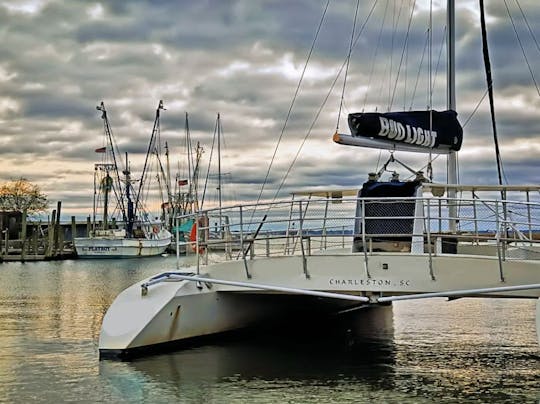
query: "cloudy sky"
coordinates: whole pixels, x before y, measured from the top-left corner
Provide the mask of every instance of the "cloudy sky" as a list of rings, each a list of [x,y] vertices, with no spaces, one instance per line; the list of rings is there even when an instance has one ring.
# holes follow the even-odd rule
[[[199,141],[205,150],[202,161],[204,174],[208,166],[217,113],[221,114],[223,132],[222,169],[225,175],[224,199],[234,200],[257,199],[274,153],[275,157],[262,198],[286,197],[293,190],[321,187],[355,187],[388,159],[388,152],[336,145],[330,140],[339,121],[339,132],[349,133],[346,120],[348,112],[426,109],[430,102],[438,110],[446,109],[444,1],[432,1],[432,36],[429,42],[430,3],[422,0],[361,0],[355,23],[356,0],[331,0],[325,13],[327,0],[196,1],[142,0],[91,1],[87,0],[0,0],[0,182],[23,177],[39,185],[52,203],[62,200],[64,215],[87,216],[92,208],[93,166],[100,156],[93,151],[104,144],[103,125],[95,106],[104,101],[120,151],[128,152],[134,174],[141,171],[159,99],[167,109],[161,113],[161,142],[169,143],[173,175],[185,165],[185,112],[189,114],[192,141]],[[486,1],[489,43],[494,81],[496,115],[506,178],[509,183],[538,183],[540,163],[540,97],[536,83],[540,83],[540,6],[536,0]],[[457,0],[457,110],[464,129],[464,144],[459,156],[461,183],[497,183],[485,82],[477,1]],[[401,152],[395,157],[418,170],[426,165],[426,156]],[[445,156],[434,160],[434,181],[446,181]],[[348,69],[344,69],[354,24],[356,38]]]

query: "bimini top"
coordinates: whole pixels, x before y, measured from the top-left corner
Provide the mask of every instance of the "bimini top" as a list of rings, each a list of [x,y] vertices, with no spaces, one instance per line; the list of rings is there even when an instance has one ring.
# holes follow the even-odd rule
[[[353,113],[348,115],[348,121],[352,136],[338,134],[334,135],[334,141],[341,144],[375,148],[423,152],[446,153],[460,150],[463,138],[463,130],[457,118],[457,114],[454,110],[440,111],[430,110],[432,111],[414,111],[379,113]]]

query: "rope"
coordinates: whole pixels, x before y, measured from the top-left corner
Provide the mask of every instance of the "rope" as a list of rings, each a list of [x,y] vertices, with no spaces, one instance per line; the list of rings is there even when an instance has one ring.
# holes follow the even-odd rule
[[[518,7],[525,22],[529,32],[532,38],[536,45],[537,50],[540,52],[540,46],[533,32],[525,15],[518,0],[515,0]]]
[[[413,103],[418,85],[421,71],[424,60],[425,55],[428,43],[428,38],[426,35],[426,38],[420,62],[414,87],[413,93],[411,97],[411,102],[409,108],[409,110],[411,110],[413,105]]]
[[[274,196],[272,201],[275,201],[294,165],[297,160],[304,145],[307,139],[310,135],[316,123],[334,88],[345,66],[346,61],[344,61],[335,78],[331,86],[319,108],[301,144],[298,149],[296,154],[288,169],[281,182]],[[366,18],[355,39],[353,47],[354,48],[373,13],[378,2],[378,0],[375,0]]]
[[[529,61],[527,57],[521,40],[517,31],[516,26],[509,10],[506,0],[504,2],[509,17],[515,33],[516,37],[528,68],[532,79],[538,94],[540,95],[540,91],[538,85],[536,81]]]
[[[377,46],[375,48],[374,54],[372,58],[372,62],[369,77],[368,79],[368,83],[371,83],[375,66],[376,60],[380,46],[384,25],[386,18],[388,6],[388,2],[387,1],[385,8],[383,16],[383,19],[379,30],[377,42]],[[371,91],[366,91],[365,94],[363,106],[362,110],[366,107],[368,99],[368,95]],[[381,84],[382,86],[382,81]]]
[[[414,11],[416,3],[416,0],[415,0],[411,9],[407,29],[406,35],[404,40],[403,47],[396,77],[394,86],[394,90],[391,97],[388,110],[391,110],[394,100],[398,84],[400,74],[408,43],[411,25]]]
[[[262,185],[257,199],[256,205],[258,205],[262,196],[263,191],[267,183],[270,172],[274,161],[286,127],[299,91],[301,85],[310,59],[313,52],[314,47],[317,40],[324,20],[327,12],[330,0],[327,0],[327,2],[322,15],[314,38],[305,64],[299,81],[292,100],[283,126],[275,148]],[[252,213],[251,220],[255,213],[255,209]]]
[[[350,41],[348,54],[346,60],[346,65],[344,77],[342,90],[341,99],[339,107],[337,120],[336,127],[336,134],[339,128],[339,123],[341,115],[344,99],[346,84],[350,62],[350,58],[352,53],[355,32],[358,12],[359,6],[359,0],[357,0],[354,19],[353,24]]]
[[[201,206],[200,208],[202,211],[204,203],[207,188],[208,180],[209,182],[209,177],[210,169],[212,161],[214,148],[216,137],[216,135],[218,131],[218,121],[216,118],[216,122],[213,137],[211,149],[210,153],[208,166],[206,175],[205,180],[202,197],[201,202]]]

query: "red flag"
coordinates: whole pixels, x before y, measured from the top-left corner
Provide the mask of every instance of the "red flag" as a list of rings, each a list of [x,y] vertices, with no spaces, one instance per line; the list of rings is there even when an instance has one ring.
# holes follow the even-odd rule
[[[102,147],[94,150],[96,151],[94,152],[99,153],[105,153],[106,151],[106,147]]]
[[[184,179],[185,180],[178,180],[178,184],[179,186],[183,186],[188,184],[188,180]]]

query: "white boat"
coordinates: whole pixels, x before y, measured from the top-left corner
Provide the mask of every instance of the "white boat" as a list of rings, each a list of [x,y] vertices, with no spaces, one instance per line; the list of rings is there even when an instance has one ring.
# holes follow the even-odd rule
[[[92,237],[84,238],[77,238],[75,244],[77,249],[77,253],[80,258],[130,258],[160,255],[165,252],[171,241],[171,234],[166,230],[162,228],[156,233],[150,230],[145,233],[150,238],[127,238],[125,229],[119,229],[97,230]]]
[[[290,321],[309,321],[324,327],[328,318],[353,314],[361,328],[377,327],[372,316],[390,311],[392,302],[407,299],[480,297],[489,298],[540,298],[540,243],[535,237],[540,227],[540,185],[507,186],[503,185],[462,185],[429,183],[419,174],[413,181],[379,181],[380,175],[371,175],[360,189],[328,189],[300,192],[294,195],[292,201],[245,205],[219,209],[219,213],[229,217],[229,232],[239,235],[240,253],[227,260],[213,261],[209,219],[217,210],[201,211],[190,217],[199,224],[192,247],[198,263],[183,270],[166,271],[136,283],[119,294],[104,316],[99,341],[100,358],[122,357],[207,336],[250,327],[286,324]],[[540,300],[535,320],[540,336]],[[336,135],[333,140],[347,139],[346,135]],[[449,146],[444,153],[455,154]],[[454,12],[450,1],[449,14]],[[377,146],[390,147],[384,142]]]
[[[171,242],[172,235],[156,217],[153,221],[145,210],[141,196],[141,187],[137,194],[133,189],[127,154],[123,170],[124,178],[120,177],[116,153],[116,147],[103,101],[97,108],[102,114],[107,142],[107,146],[97,149],[96,152],[104,154],[104,161],[95,164],[94,177],[94,195],[93,222],[92,227],[87,237],[75,237],[73,241],[78,258],[128,258],[154,256],[164,253]],[[110,218],[110,199],[115,199],[116,205],[114,210],[121,212],[122,220],[118,221]],[[159,120],[159,111],[163,108],[161,100],[156,112],[153,134],[149,144],[155,141],[154,136]],[[97,221],[97,214],[102,206],[101,220]],[[146,164],[140,184],[143,184]],[[132,195],[136,195],[136,200],[132,201]]]

